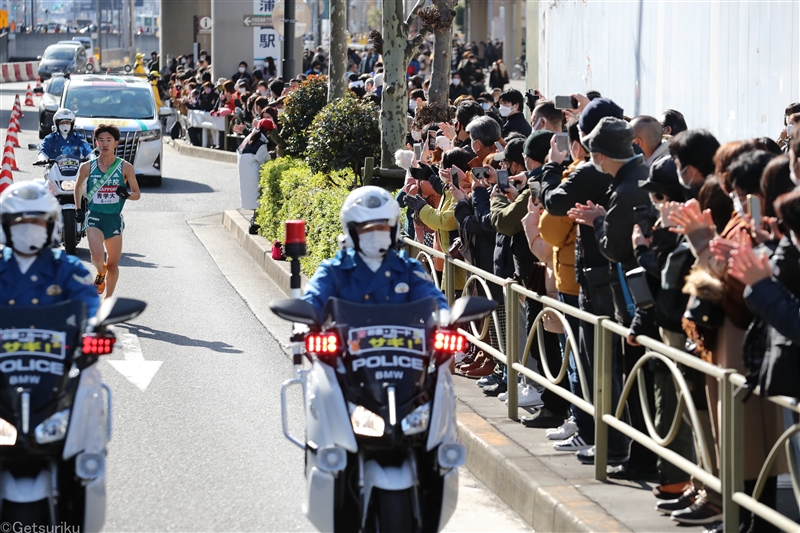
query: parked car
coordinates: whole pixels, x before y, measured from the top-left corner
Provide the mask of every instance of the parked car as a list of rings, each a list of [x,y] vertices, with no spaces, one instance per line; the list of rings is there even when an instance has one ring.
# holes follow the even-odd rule
[[[65,82],[64,74],[56,73],[49,79],[44,82],[41,87],[34,88],[34,93],[41,96],[38,112],[39,122],[38,131],[40,140],[42,139],[53,130],[53,117],[58,108]]]
[[[72,41],[80,42],[84,47],[87,51],[87,54],[92,55],[94,54],[92,38],[89,36],[76,36],[72,37]]]
[[[87,61],[87,55],[86,50],[80,42],[74,41],[63,41],[47,47],[44,52],[39,58],[38,76],[43,80],[50,78],[54,73],[59,72],[69,73],[76,72],[80,72],[85,69]]]

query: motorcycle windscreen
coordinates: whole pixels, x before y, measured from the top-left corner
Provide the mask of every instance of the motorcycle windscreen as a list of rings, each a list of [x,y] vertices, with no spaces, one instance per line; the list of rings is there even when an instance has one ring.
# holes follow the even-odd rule
[[[367,305],[354,303],[332,297],[325,306],[324,323],[334,325],[345,350],[344,363],[350,382],[358,387],[359,395],[368,409],[373,402],[373,407],[388,405],[387,390],[390,385],[395,388],[395,401],[397,408],[406,411],[417,407],[405,405],[418,394],[425,383],[430,358],[429,333],[434,327],[434,313],[437,309],[436,301],[430,298],[399,305]]]
[[[76,299],[50,306],[15,307],[11,313],[8,307],[0,314],[0,417],[12,420],[16,419],[15,413],[19,410],[19,388],[30,393],[30,411],[32,427],[52,413],[56,406],[56,401],[67,385],[76,347],[80,342],[86,319],[86,305],[82,300]]]

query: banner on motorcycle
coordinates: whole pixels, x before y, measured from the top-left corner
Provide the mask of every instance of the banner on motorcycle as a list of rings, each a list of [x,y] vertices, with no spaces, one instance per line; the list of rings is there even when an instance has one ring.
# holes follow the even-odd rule
[[[348,344],[349,352],[354,355],[359,355],[371,352],[389,350],[426,355],[426,345],[425,330],[421,328],[416,328],[396,326],[371,326],[351,329],[348,334]]]

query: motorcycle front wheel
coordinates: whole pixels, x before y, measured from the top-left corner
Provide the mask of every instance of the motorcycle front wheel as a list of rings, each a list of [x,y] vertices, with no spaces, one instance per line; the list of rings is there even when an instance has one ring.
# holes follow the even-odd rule
[[[75,255],[76,252],[78,236],[77,231],[77,223],[75,217],[75,210],[70,209],[62,211],[63,222],[62,237],[62,243],[67,254],[71,255]]]
[[[400,491],[390,491],[379,489],[374,489],[374,501],[377,505],[375,511],[375,520],[378,532],[383,533],[406,533],[418,531],[414,518],[413,504],[412,502],[413,494],[411,488]]]

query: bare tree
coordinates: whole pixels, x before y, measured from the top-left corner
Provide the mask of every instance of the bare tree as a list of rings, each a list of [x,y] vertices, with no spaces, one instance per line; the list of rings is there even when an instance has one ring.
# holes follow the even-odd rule
[[[418,0],[408,16],[404,18],[404,0],[383,0],[383,30],[382,34],[383,44],[382,49],[384,69],[383,92],[381,111],[381,167],[386,168],[394,167],[394,152],[404,146],[407,129],[407,118],[408,100],[406,78],[406,69],[411,59],[418,49],[429,29],[424,24],[416,36],[409,39],[410,27],[426,0]]]
[[[431,103],[436,103],[443,108],[447,108],[448,104],[452,49],[453,25],[456,12],[454,8],[458,0],[434,0],[434,4],[422,10],[419,15],[425,25],[432,29],[434,36],[434,47],[432,57],[430,83],[427,100]]]
[[[343,98],[346,93],[348,84],[345,74],[347,67],[347,25],[346,18],[347,0],[330,0],[330,42],[328,88],[328,102]]]

